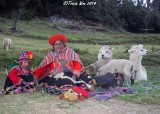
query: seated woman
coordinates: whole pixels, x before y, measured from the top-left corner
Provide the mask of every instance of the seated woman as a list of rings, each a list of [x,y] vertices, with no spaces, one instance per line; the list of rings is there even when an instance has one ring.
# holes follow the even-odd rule
[[[66,46],[67,41],[67,37],[65,35],[61,34],[56,34],[52,36],[51,36],[48,41],[51,46],[53,46],[53,48],[44,58],[41,63],[38,67],[34,72],[36,78],[38,79],[39,83],[39,84],[43,82],[44,87],[48,92],[52,92],[56,94],[57,94],[65,89],[69,86],[70,87],[75,86],[73,85],[80,85],[85,87],[86,84],[88,84],[92,85],[92,79],[85,75],[85,72],[84,67],[77,53],[71,49]],[[67,78],[61,78],[55,79],[54,76],[59,73],[60,73],[63,72],[65,76],[69,77]],[[78,82],[79,80],[80,82],[84,81],[84,83],[77,83],[75,84],[75,82]],[[86,89],[90,89],[88,88],[86,87]],[[58,91],[59,90],[61,91]]]

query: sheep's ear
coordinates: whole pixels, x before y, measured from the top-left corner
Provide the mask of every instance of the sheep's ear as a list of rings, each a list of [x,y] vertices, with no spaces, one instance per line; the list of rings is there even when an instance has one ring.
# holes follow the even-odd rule
[[[109,50],[114,50],[114,48],[110,47]]]
[[[128,53],[132,53],[136,51],[134,50],[128,50]]]
[[[139,47],[142,48],[143,48],[143,44],[139,44]]]

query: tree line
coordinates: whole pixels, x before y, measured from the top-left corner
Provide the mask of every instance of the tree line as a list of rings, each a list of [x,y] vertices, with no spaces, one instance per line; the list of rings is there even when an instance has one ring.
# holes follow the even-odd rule
[[[131,32],[143,32],[141,31],[149,32],[153,32],[157,33],[160,32],[160,0],[0,0],[0,15],[3,16],[10,18],[15,18],[15,23],[18,19],[22,19],[22,20],[26,19],[30,20],[37,16],[44,17],[49,17],[55,15],[71,19],[82,20],[91,20],[91,21],[103,23],[103,25],[110,26],[117,28],[123,28]]]

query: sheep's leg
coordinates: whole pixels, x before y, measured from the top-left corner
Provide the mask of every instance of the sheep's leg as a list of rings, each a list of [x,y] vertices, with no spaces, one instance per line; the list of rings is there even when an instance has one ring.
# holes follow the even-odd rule
[[[131,85],[133,85],[134,81],[131,71],[130,69],[128,69],[128,67],[127,68],[124,68],[125,79],[127,80],[127,82],[131,83]],[[127,78],[127,79],[126,78]]]
[[[134,83],[134,80],[132,75],[130,79],[131,85],[135,84]]]
[[[130,81],[132,86],[134,84],[135,76],[133,68],[133,66],[132,66],[130,71],[131,75]]]
[[[10,50],[9,49],[9,44],[7,44],[6,47],[6,51]]]
[[[6,50],[6,45],[4,45],[4,50]]]

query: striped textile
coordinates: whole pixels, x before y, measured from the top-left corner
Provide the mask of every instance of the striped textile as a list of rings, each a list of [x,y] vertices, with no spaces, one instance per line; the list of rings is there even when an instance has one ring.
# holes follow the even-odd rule
[[[53,62],[53,63],[55,67],[53,70],[61,69],[62,65],[63,66],[61,62],[61,61],[66,62],[65,66],[71,71],[73,71],[73,66],[72,61],[76,61],[80,63],[82,66],[81,74],[83,71],[84,73],[84,67],[78,55],[71,49],[67,47],[60,53],[58,53],[53,50],[45,56],[45,57],[42,61],[38,68],[41,68]]]
[[[36,81],[30,82],[24,82],[23,80],[22,84],[18,85],[14,85],[10,87],[7,87],[6,90],[3,91],[4,94],[17,94],[23,92],[27,92],[28,93],[33,92],[37,90],[37,86],[35,82]]]
[[[23,82],[23,88],[22,88],[24,92],[28,92],[28,93],[36,91],[38,88],[36,84],[35,83],[37,82],[34,81],[32,82]]]

